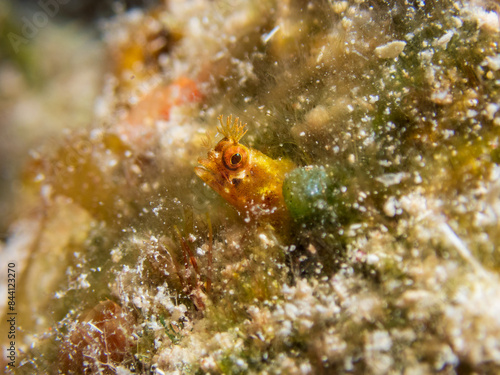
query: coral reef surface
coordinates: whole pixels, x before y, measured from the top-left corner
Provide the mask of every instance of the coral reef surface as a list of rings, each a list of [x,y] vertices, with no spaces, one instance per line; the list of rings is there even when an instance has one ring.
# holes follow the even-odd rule
[[[22,182],[15,196],[20,205],[0,255],[0,264],[16,263],[17,361],[15,369],[1,357],[7,372],[22,374],[338,374],[441,374],[496,373],[500,372],[500,21],[500,5],[494,1],[327,0],[315,1],[291,0],[224,1],[189,0],[164,2],[146,9],[130,9],[102,22],[105,59],[91,58],[89,75],[104,69],[101,90],[87,124],[74,126],[56,139],[33,148],[22,170]],[[253,199],[238,207],[234,194],[205,178],[197,159],[203,160],[224,137],[244,146],[223,162],[238,166],[248,155],[266,155],[269,181],[279,180],[280,220],[265,220],[265,216],[244,214],[260,196],[246,189],[234,190]],[[69,127],[78,106],[82,97],[67,94],[85,68],[68,60],[66,81],[58,79],[61,70],[46,79],[59,86],[56,103],[40,93],[38,99],[0,84],[0,94],[9,96],[21,114],[7,104],[9,116],[21,116],[23,104],[38,122],[53,107]],[[246,125],[244,138],[242,129],[216,131],[220,114],[237,116]],[[229,187],[262,175],[221,173]],[[0,285],[0,315],[7,321],[7,285]],[[92,81],[86,77],[75,86],[86,96]],[[8,352],[7,325],[0,324],[0,339]],[[49,55],[50,46],[39,46]]]

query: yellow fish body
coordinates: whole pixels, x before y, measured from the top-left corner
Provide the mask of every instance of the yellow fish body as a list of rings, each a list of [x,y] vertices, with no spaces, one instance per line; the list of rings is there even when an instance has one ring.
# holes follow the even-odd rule
[[[238,142],[246,132],[245,127],[237,118],[232,123],[232,116],[228,116],[226,124],[224,124],[222,114],[219,118],[222,127],[216,129],[225,136],[213,149],[208,152],[207,158],[198,158],[199,166],[195,167],[195,173],[207,184],[233,206],[248,220],[257,219],[276,224],[287,221],[289,216],[283,196],[282,189],[284,179],[287,173],[296,167],[291,161],[284,159],[273,159],[256,150],[243,145]]]

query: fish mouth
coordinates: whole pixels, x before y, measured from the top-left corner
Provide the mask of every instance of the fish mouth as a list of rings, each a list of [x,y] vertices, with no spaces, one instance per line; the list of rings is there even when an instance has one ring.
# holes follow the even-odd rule
[[[214,179],[214,172],[203,165],[199,165],[194,168],[195,174],[199,177],[204,181],[207,182],[210,180]]]
[[[198,161],[199,165],[194,168],[195,174],[199,177],[206,183],[211,187],[215,182],[219,182],[220,178],[218,171],[217,166],[215,162],[209,158],[205,159],[199,158]]]

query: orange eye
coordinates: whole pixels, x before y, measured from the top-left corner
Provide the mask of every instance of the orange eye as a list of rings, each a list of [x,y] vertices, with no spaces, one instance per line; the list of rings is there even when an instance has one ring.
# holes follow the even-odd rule
[[[224,150],[223,159],[224,164],[228,169],[232,170],[236,170],[242,167],[246,164],[247,160],[247,150],[242,146],[238,146],[234,145]]]

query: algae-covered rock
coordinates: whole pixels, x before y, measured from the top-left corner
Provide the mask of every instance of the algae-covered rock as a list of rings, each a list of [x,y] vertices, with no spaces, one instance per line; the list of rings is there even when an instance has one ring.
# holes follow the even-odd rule
[[[480,1],[237,1],[233,3],[197,0],[160,3],[151,8],[125,11],[103,22],[104,48],[109,57],[101,92],[89,122],[33,149],[22,173],[22,188],[16,196],[22,208],[0,253],[1,264],[15,263],[18,271],[16,367],[5,365],[10,373],[279,374],[497,373],[500,368],[499,224],[500,210],[499,11],[495,3]],[[256,207],[233,207],[215,183],[207,185],[196,175],[208,176],[202,158],[215,158],[227,142],[240,151],[253,148],[287,167],[285,172],[263,168],[263,175],[239,167],[241,153],[232,161],[212,170],[224,184],[238,184],[242,178],[263,178],[262,192],[240,192],[256,198],[244,202],[250,206],[275,194],[286,205],[278,220],[241,214]],[[228,130],[216,134],[220,114],[238,116],[238,138]],[[0,325],[4,349],[8,349],[5,327]],[[102,68],[102,60],[93,60],[96,71]],[[8,304],[0,302],[4,319]],[[62,104],[66,91],[59,87]]]
[[[283,188],[284,196],[290,213],[293,217],[302,219],[319,215],[324,209],[328,207],[327,197],[333,195],[329,192],[331,183],[324,168],[313,168],[302,169],[298,168],[289,174]]]

